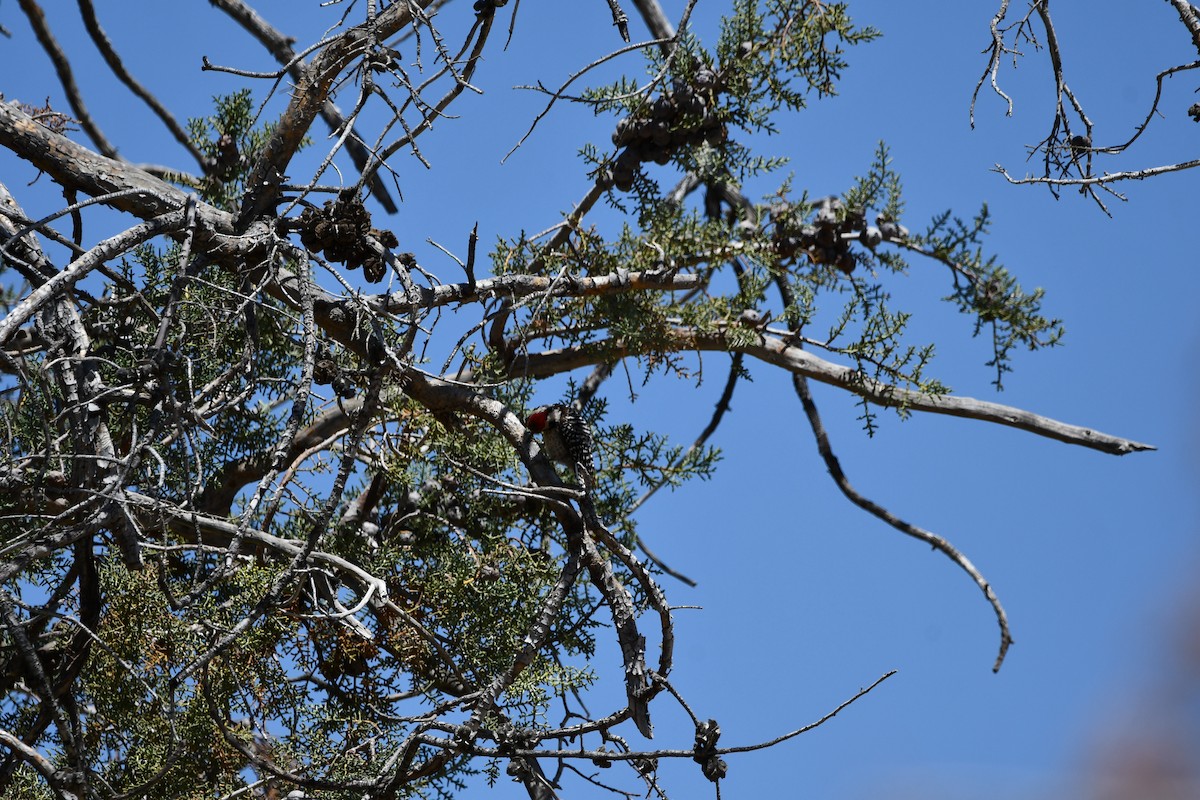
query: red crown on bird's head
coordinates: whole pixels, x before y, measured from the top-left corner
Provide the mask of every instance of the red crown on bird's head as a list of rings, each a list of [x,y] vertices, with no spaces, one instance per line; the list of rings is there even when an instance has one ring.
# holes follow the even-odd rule
[[[536,410],[529,415],[525,421],[526,427],[535,433],[539,433],[545,430],[547,426],[549,409],[545,408],[541,408]]]

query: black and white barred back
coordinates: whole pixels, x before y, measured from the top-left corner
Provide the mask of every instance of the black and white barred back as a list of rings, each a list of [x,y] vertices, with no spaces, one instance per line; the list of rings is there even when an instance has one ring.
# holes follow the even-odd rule
[[[540,407],[531,412],[527,418],[526,425],[532,432],[541,434],[544,451],[551,460],[568,465],[576,472],[582,469],[589,479],[594,473],[594,439],[590,426],[580,414],[567,405],[555,404]]]

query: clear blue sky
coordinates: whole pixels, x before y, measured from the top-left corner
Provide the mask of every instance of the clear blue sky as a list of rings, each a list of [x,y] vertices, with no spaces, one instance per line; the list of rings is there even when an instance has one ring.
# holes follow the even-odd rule
[[[1118,458],[963,419],[917,417],[903,424],[887,414],[874,440],[861,433],[853,400],[821,386],[815,390],[835,447],[856,487],[900,515],[953,540],[989,578],[1008,609],[1016,642],[1000,675],[990,673],[998,637],[990,610],[975,587],[950,562],[849,506],[826,476],[798,403],[784,377],[751,364],[755,382],[741,385],[717,442],[726,456],[715,480],[660,497],[638,514],[647,540],[673,566],[701,581],[697,590],[667,581],[671,601],[704,609],[678,611],[678,666],[672,677],[700,715],[720,720],[724,744],[751,744],[813,721],[889,669],[900,673],[823,728],[766,752],[731,758],[724,797],[805,797],[853,800],[886,796],[994,800],[1075,796],[1092,747],[1161,675],[1177,608],[1200,562],[1196,539],[1196,365],[1199,346],[1195,171],[1119,187],[1131,200],[1110,202],[1111,219],[1069,189],[1057,202],[1044,189],[1010,186],[989,169],[997,162],[1024,174],[1025,146],[1043,139],[1050,124],[1049,65],[1038,52],[1001,77],[1017,105],[1011,119],[998,97],[982,94],[974,132],[968,126],[969,95],[981,71],[992,3],[856,1],[850,5],[856,21],[883,29],[883,40],[852,50],[840,97],[815,103],[763,146],[791,158],[796,185],[818,195],[842,192],[867,165],[877,141],[886,140],[906,184],[906,225],[915,231],[948,207],[968,217],[985,201],[995,217],[990,246],[1027,287],[1046,287],[1046,312],[1067,322],[1064,347],[1019,356],[1000,397],[991,388],[987,341],[970,339],[970,322],[936,301],[950,286],[937,265],[917,263],[894,291],[916,314],[915,329],[941,342],[932,371],[955,390],[1155,444],[1160,450]],[[460,253],[476,220],[484,241],[551,226],[587,189],[576,150],[587,139],[605,146],[613,122],[563,104],[504,166],[498,163],[544,104],[539,95],[510,88],[542,79],[550,86],[619,43],[603,2],[524,0],[509,50],[497,36],[475,81],[485,94],[465,97],[422,143],[431,171],[408,156],[394,159],[406,201],[388,225],[444,280],[458,279],[457,269],[423,242],[429,236]],[[1169,5],[1102,2],[1054,7],[1073,86],[1097,125],[1096,144],[1124,142],[1149,107],[1155,71],[1197,58]],[[101,19],[134,72],[182,117],[203,115],[210,97],[241,85],[227,76],[199,72],[200,57],[253,70],[275,69],[267,55],[207,3],[98,3]],[[75,23],[59,29],[99,124],[131,160],[190,165],[138,104],[109,79]],[[0,20],[15,36],[0,43],[4,96],[67,107],[14,2],[0,3]],[[1185,115],[1195,83],[1185,75],[1169,84],[1161,118],[1129,157],[1102,165],[1111,170],[1146,167],[1193,158],[1196,127]],[[705,424],[721,385],[713,382],[645,391],[632,414],[687,441]],[[265,17],[306,45],[337,17],[314,0],[256,2]],[[679,798],[709,791],[693,763],[663,765],[666,784]],[[665,697],[658,701],[659,744],[689,747],[691,733]],[[17,195],[32,173],[0,156],[7,182]],[[722,3],[702,0],[696,12],[702,37]],[[470,14],[467,0],[453,0],[442,13],[449,26]],[[488,797],[524,796],[506,783]],[[636,55],[618,65],[641,75]],[[666,2],[673,18],[684,4]]]

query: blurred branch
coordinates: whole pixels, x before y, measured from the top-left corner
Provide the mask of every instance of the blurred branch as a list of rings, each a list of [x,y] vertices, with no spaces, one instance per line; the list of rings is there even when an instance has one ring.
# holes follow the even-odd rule
[[[167,109],[128,72],[99,23],[91,0],[77,0],[86,29],[114,75],[123,83],[156,114],[178,143],[186,149],[197,162],[202,171],[207,171],[210,166],[204,156],[199,152],[186,133]]]
[[[17,0],[29,21],[42,47],[53,64],[69,103],[80,125],[102,154],[114,159],[119,158],[117,149],[110,143],[97,126],[86,106],[65,53],[51,32],[44,12],[35,0]]]

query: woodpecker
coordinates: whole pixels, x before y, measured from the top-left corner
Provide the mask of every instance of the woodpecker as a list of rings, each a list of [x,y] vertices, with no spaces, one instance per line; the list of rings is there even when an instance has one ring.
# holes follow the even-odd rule
[[[561,404],[554,404],[534,409],[526,418],[526,425],[532,432],[541,434],[544,452],[552,460],[570,466],[578,479],[590,485],[594,469],[594,441],[590,427],[584,418],[571,407]]]

